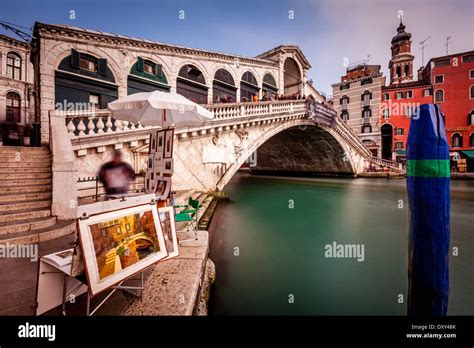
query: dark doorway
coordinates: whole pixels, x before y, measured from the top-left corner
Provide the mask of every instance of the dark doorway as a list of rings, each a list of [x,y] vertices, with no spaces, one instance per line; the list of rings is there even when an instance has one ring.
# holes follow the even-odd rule
[[[382,158],[388,160],[392,160],[392,154],[393,132],[393,128],[390,124],[386,124],[381,127],[382,145]]]

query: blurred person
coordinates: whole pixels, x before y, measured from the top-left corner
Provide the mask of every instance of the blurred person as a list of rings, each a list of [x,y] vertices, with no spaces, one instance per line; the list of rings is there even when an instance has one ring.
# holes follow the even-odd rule
[[[127,192],[129,183],[135,179],[135,175],[134,171],[130,165],[122,160],[122,154],[120,150],[114,150],[112,157],[112,161],[106,163],[102,165],[99,171],[99,179],[104,186],[106,194],[106,199],[109,199],[111,195],[123,194]]]

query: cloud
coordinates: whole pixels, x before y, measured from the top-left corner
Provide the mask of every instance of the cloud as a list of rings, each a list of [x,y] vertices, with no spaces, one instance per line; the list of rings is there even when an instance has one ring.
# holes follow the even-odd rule
[[[327,26],[322,34],[315,34],[305,53],[314,66],[309,76],[314,78],[317,88],[327,93],[332,94],[331,84],[339,81],[341,75],[345,73],[345,67],[341,64],[346,56],[349,60],[349,64],[366,58],[370,54],[370,64],[380,64],[386,76],[388,72],[388,64],[390,57],[390,42],[395,33],[399,22],[398,15],[399,10],[403,11],[406,30],[412,34],[412,52],[415,56],[415,71],[422,65],[420,41],[430,36],[425,51],[425,65],[430,58],[445,55],[446,50],[445,41],[447,36],[453,36],[453,41],[449,48],[449,53],[472,50],[474,46],[474,6],[472,1],[430,1],[426,0],[418,1],[399,0],[395,1],[379,1],[367,0],[359,1],[340,0],[316,2],[312,9],[318,17],[326,19]]]

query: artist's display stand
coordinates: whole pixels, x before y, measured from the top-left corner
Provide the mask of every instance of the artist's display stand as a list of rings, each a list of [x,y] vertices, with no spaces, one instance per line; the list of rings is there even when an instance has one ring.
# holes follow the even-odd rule
[[[129,293],[137,297],[141,297],[144,286],[144,271],[141,272],[140,277],[141,282],[139,286],[131,286],[122,284],[131,278],[127,279],[116,286],[111,287],[112,291],[91,311],[91,301],[92,297],[88,291],[88,286],[71,275],[71,264],[67,269],[58,267],[47,261],[43,257],[40,261],[38,281],[36,315],[40,315],[60,305],[61,307],[62,315],[67,316],[66,304],[86,292],[86,315],[91,316],[98,311],[117,290],[121,290]]]
[[[141,297],[142,293],[142,290],[144,290],[144,271],[141,272],[141,286],[134,286],[122,285],[126,280],[122,281],[119,285],[111,287],[112,291],[91,311],[91,295],[87,292],[86,307],[86,316],[90,316],[94,315],[96,311],[100,309],[107,301],[117,290],[121,290],[129,293],[137,297]]]

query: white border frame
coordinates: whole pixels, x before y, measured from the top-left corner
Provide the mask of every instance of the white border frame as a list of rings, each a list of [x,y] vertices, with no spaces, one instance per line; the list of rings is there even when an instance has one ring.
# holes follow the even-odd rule
[[[165,214],[165,213],[169,212],[170,214],[170,220],[172,232],[172,236],[173,250],[174,250],[171,254],[167,249],[168,253],[168,256],[164,259],[166,260],[179,255],[178,242],[178,237],[177,239],[175,220],[174,209],[171,205],[166,207],[158,208],[158,214],[160,219],[160,223],[162,222],[161,219],[161,213]],[[162,228],[163,235],[167,232],[163,231],[163,225]]]
[[[168,174],[172,175],[174,171],[174,163],[173,158],[164,158],[162,162],[162,173],[164,174]],[[166,164],[169,163],[171,164],[171,168],[170,169],[166,169]]]
[[[157,178],[155,182],[156,184],[156,186],[154,190],[156,197],[156,199],[160,200],[164,200],[168,198],[171,190],[171,177],[163,177],[161,178]],[[167,182],[167,186],[163,195],[158,194],[157,190],[159,181],[165,181]]]
[[[82,220],[78,220],[78,229],[89,288],[89,292],[92,297],[116,285],[122,281],[136,274],[155,263],[167,257],[167,253],[160,221],[157,210],[156,204],[149,204],[141,205],[95,215],[91,216],[87,219]],[[118,217],[145,212],[151,210],[155,224],[155,229],[157,233],[157,238],[160,249],[158,253],[150,255],[116,274],[111,275],[100,281],[99,274],[94,247],[89,225],[107,221]]]
[[[173,145],[174,139],[174,129],[167,129],[166,132],[164,139],[165,140],[163,150],[163,158],[172,158],[173,156],[173,149],[174,143]],[[169,154],[166,150],[166,144],[168,140],[169,137],[170,141],[170,151]]]

